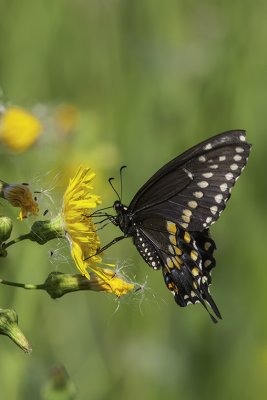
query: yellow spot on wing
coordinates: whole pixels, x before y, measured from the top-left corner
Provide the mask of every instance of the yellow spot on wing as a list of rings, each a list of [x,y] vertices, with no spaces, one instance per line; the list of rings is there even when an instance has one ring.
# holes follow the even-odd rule
[[[182,260],[178,257],[176,256],[177,257],[173,257],[172,260],[174,265],[175,265],[179,270],[182,264],[183,264]]]
[[[187,232],[185,232],[184,236],[184,240],[188,243],[190,243],[191,239],[191,237],[189,233]]]
[[[166,261],[167,261],[167,265],[169,268],[173,268],[173,264],[172,260],[168,257]]]
[[[173,235],[169,235],[169,239],[172,244],[175,245],[177,244],[176,237]]]
[[[172,234],[176,234],[177,229],[176,224],[170,221],[167,221],[167,228],[168,232]]]
[[[179,247],[175,246],[174,247],[175,252],[177,255],[181,255],[182,253],[182,251]]]
[[[190,254],[191,259],[194,261],[196,261],[198,257],[198,253],[194,250],[192,250]]]
[[[194,267],[192,270],[192,272],[193,276],[197,276],[199,273],[199,272],[198,268]]]

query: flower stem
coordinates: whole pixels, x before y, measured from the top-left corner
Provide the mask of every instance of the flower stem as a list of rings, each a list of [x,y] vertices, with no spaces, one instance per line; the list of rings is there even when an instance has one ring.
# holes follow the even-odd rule
[[[10,241],[3,244],[2,247],[4,249],[5,249],[21,241],[25,240],[30,239],[31,235],[30,233],[26,233],[28,234],[21,235],[14,239]]]
[[[35,289],[35,290],[42,289],[40,290],[45,289],[45,288],[44,284],[28,284],[13,282],[2,279],[0,279],[0,283],[11,286],[16,287],[18,287],[30,290]]]

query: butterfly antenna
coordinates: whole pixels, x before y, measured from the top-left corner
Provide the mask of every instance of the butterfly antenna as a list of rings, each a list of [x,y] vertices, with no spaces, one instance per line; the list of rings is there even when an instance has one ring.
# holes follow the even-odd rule
[[[112,177],[108,179],[109,183],[113,190],[116,194],[117,195],[119,200],[121,201],[121,199],[118,192],[117,191],[112,183],[112,179],[113,180],[115,179]]]
[[[120,189],[121,187],[120,196],[120,200],[122,201],[123,188],[122,173],[123,169],[127,168],[127,166],[123,165],[122,167],[121,165],[120,172]]]

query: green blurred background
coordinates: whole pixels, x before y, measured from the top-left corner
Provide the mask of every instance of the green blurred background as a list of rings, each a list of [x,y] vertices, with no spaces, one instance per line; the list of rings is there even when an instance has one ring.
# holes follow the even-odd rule
[[[3,104],[15,104],[43,113],[59,104],[68,103],[79,109],[79,120],[72,135],[65,140],[58,138],[47,118],[42,140],[27,152],[17,155],[0,148],[1,179],[10,182],[28,181],[43,189],[48,189],[55,202],[49,204],[49,214],[55,214],[60,208],[60,198],[70,173],[81,163],[91,165],[97,172],[96,191],[104,197],[103,205],[110,205],[116,197],[107,184],[107,178],[118,175],[119,166],[126,164],[128,168],[124,175],[124,200],[127,205],[141,184],[166,162],[187,148],[217,133],[234,128],[245,128],[253,148],[248,167],[234,190],[230,203],[220,220],[211,230],[217,244],[217,267],[213,274],[212,292],[224,319],[215,326],[200,305],[183,309],[176,306],[171,295],[166,289],[160,272],[151,271],[141,259],[130,240],[121,242],[106,252],[106,260],[126,264],[126,272],[139,282],[146,282],[145,290],[123,299],[118,303],[112,295],[89,292],[70,294],[56,301],[50,300],[48,294],[1,286],[0,307],[13,308],[18,312],[20,325],[33,347],[32,356],[26,356],[7,338],[0,336],[0,397],[4,399],[40,399],[42,389],[49,381],[52,367],[63,364],[77,389],[77,399],[184,399],[266,399],[267,385],[266,253],[264,249],[266,237],[266,154],[267,146],[266,123],[267,83],[267,1],[237,1],[147,0],[46,0],[0,0],[0,80]],[[57,241],[44,247],[24,242],[11,248],[7,259],[1,261],[1,277],[9,280],[42,283],[50,271],[75,272],[75,267],[68,254]],[[115,227],[108,227],[101,234],[103,244],[120,233]],[[32,220],[16,223],[17,234],[27,231]],[[1,214],[14,212],[2,201]],[[49,250],[56,252],[56,257],[49,257]]]

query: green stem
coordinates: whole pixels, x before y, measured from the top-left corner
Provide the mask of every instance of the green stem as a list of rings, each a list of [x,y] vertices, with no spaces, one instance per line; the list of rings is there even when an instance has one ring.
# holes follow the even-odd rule
[[[11,286],[16,287],[18,287],[30,290],[34,289],[37,290],[45,290],[45,288],[44,284],[28,284],[13,282],[2,279],[0,279],[0,283]]]
[[[31,238],[31,233],[26,233],[28,234],[21,235],[14,239],[10,241],[3,244],[2,247],[4,249],[5,249],[21,241],[26,240]]]

